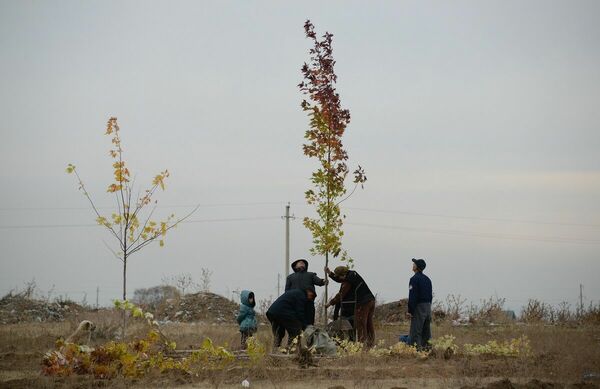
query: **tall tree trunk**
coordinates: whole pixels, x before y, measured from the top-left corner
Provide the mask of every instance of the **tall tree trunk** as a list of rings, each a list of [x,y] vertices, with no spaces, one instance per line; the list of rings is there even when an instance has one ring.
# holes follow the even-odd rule
[[[123,262],[123,294],[122,298],[124,302],[126,299],[126,281],[127,259],[127,255],[124,251]],[[122,329],[122,341],[126,341],[125,340],[127,321],[127,311],[123,308],[122,317],[123,322]]]
[[[123,286],[122,299],[123,301],[126,300],[126,276],[127,260],[126,256],[124,256],[123,265]]]
[[[324,316],[323,323],[326,327],[328,321],[327,318],[327,309],[326,305],[328,301],[328,274],[329,273],[325,272],[325,281],[326,281],[323,300],[324,302],[323,306],[324,308],[323,314]],[[328,267],[329,252],[326,252],[325,257],[325,266]]]

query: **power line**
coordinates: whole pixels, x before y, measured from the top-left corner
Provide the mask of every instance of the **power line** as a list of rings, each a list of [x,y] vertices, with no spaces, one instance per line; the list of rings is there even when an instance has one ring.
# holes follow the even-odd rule
[[[267,216],[265,217],[255,217],[237,218],[215,219],[190,220],[186,220],[181,222],[182,223],[199,223],[220,222],[224,222],[247,221],[270,220],[280,219],[280,216]]]
[[[0,226],[0,229],[33,229],[54,228],[69,228],[96,227],[101,225],[95,224],[49,224],[45,225],[12,225]]]
[[[456,215],[407,211],[378,209],[358,207],[346,207],[344,209],[368,212],[391,214],[400,214],[416,216],[435,217],[469,220],[490,221],[527,224],[550,225],[576,226],[583,227],[600,228],[600,224],[576,223],[572,223],[553,221],[542,221],[505,218]],[[162,205],[158,205],[157,208],[193,208],[197,206],[203,208],[232,207],[241,207],[271,205],[284,205],[285,201],[272,201],[270,202],[257,202],[223,203],[189,204]],[[0,211],[56,211],[79,210],[90,210],[90,207],[0,207]],[[115,209],[114,206],[101,206],[96,209]],[[297,206],[307,206],[299,202],[293,202]],[[73,225],[73,227],[79,227],[79,225]]]
[[[345,207],[345,209],[369,212],[392,214],[401,214],[417,216],[439,217],[446,218],[471,220],[490,221],[530,224],[553,225],[576,226],[600,228],[600,225],[596,224],[574,223],[570,223],[551,221],[541,221],[527,220],[504,218],[482,217],[470,216],[454,215],[430,213],[413,212],[409,211],[376,209],[353,207]]]
[[[596,240],[579,238],[549,237],[520,235],[496,233],[475,232],[469,231],[456,230],[440,229],[420,228],[400,226],[363,223],[346,222],[345,224],[350,225],[378,228],[384,229],[401,230],[430,233],[456,235],[470,236],[497,239],[514,240],[535,241],[555,243],[592,244],[600,244],[600,240]]]
[[[278,202],[257,202],[235,203],[217,203],[195,204],[167,205],[161,205],[156,208],[192,208],[199,207],[203,208],[218,207],[240,207],[249,206],[272,205],[281,205],[285,203],[283,200]],[[77,210],[90,210],[90,207],[0,207],[0,211],[54,211]],[[115,209],[115,206],[100,206],[96,209]]]
[[[78,227],[76,228],[85,227],[103,227],[98,224],[48,224],[46,225],[14,225],[0,226],[0,229],[28,229],[51,228],[69,228]],[[267,220],[272,220],[279,219],[279,216],[256,217],[234,218],[208,219],[185,220],[180,223],[201,223],[224,222],[252,221]]]

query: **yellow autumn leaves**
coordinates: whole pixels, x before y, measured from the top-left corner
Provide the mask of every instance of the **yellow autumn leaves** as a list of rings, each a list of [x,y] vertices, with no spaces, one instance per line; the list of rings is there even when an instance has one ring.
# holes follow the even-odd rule
[[[111,216],[112,222],[107,218],[103,216],[99,216],[95,219],[98,224],[112,229],[115,226],[125,226],[127,229],[126,233],[129,241],[133,242],[137,240],[137,232],[140,227],[140,223],[139,220],[135,214],[127,213],[121,214],[113,213]],[[148,220],[143,227],[142,231],[139,233],[139,237],[144,241],[151,239],[154,239],[160,236],[165,237],[169,227],[169,223],[175,215],[171,214],[166,221],[157,222],[152,220]],[[164,246],[164,240],[161,239],[159,243],[161,247]]]
[[[170,175],[168,171],[169,170],[166,170],[155,176],[152,183],[152,184],[156,186],[160,186],[163,191],[165,189],[164,180]]]
[[[119,131],[119,127],[117,123],[117,118],[115,117],[110,117],[107,123],[107,126],[105,134],[108,135],[113,133],[114,132],[112,131],[117,132]]]
[[[123,189],[123,183],[129,182],[130,175],[129,171],[125,166],[125,161],[118,161],[113,163],[114,173],[114,178],[116,183],[109,185],[107,192],[113,193],[119,190]]]
[[[165,189],[165,182],[170,174],[168,170],[162,171],[153,178],[150,185],[137,200],[131,197],[134,191],[132,187],[131,174],[123,157],[123,150],[121,146],[120,129],[116,117],[110,117],[107,123],[105,134],[112,137],[111,142],[112,146],[108,153],[112,157],[113,181],[107,187],[107,192],[117,194],[116,198],[118,205],[118,210],[109,217],[100,214],[90,195],[86,190],[73,164],[67,164],[66,173],[76,175],[79,182],[79,188],[88,199],[97,217],[96,222],[110,230],[114,237],[118,240],[122,251],[121,256],[125,258],[155,240],[159,241],[160,247],[164,246],[164,238],[168,230],[178,225],[173,222],[175,215],[171,214],[165,221],[157,221],[151,220],[153,210],[146,216],[141,216],[144,207],[156,202],[152,197],[158,188]]]

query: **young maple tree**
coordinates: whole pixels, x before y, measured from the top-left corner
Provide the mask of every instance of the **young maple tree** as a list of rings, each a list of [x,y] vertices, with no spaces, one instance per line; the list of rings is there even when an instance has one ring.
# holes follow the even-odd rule
[[[122,299],[126,301],[127,289],[127,265],[130,256],[150,244],[158,240],[160,247],[164,246],[164,239],[168,231],[176,226],[191,215],[198,207],[184,217],[176,220],[174,214],[169,215],[164,221],[151,220],[158,201],[152,199],[158,188],[165,189],[165,179],[169,177],[169,171],[165,170],[154,177],[151,184],[141,197],[134,197],[133,185],[130,172],[123,158],[123,150],[121,144],[120,129],[114,116],[108,120],[105,134],[112,137],[112,147],[109,154],[113,160],[114,180],[107,188],[107,192],[115,195],[116,209],[110,217],[101,215],[85,186],[74,165],[68,164],[66,172],[77,177],[79,188],[87,199],[96,215],[96,222],[107,229],[117,242],[119,247],[118,251],[111,250],[116,257],[122,261],[123,267],[123,284]],[[145,208],[150,208],[144,217]]]
[[[311,62],[303,64],[302,71],[304,80],[298,85],[301,91],[307,98],[302,101],[301,106],[310,118],[310,128],[305,133],[306,142],[303,146],[304,154],[319,161],[320,167],[312,173],[311,180],[313,188],[305,192],[305,197],[309,205],[315,206],[318,218],[305,217],[303,222],[306,228],[311,232],[313,239],[312,255],[325,255],[325,266],[329,265],[330,255],[351,265],[352,260],[342,248],[343,222],[345,215],[341,214],[340,204],[352,195],[358,186],[362,186],[367,179],[364,170],[359,166],[353,173],[354,187],[348,196],[345,181],[350,171],[346,163],[348,155],[342,144],[342,138],[346,128],[350,121],[350,111],[341,107],[340,98],[335,88],[337,77],[334,71],[335,62],[332,49],[332,34],[327,32],[319,39],[316,34],[312,23],[308,19],[304,26],[306,37],[312,40],[314,45],[309,51]],[[324,297],[326,302],[328,289],[326,284]]]

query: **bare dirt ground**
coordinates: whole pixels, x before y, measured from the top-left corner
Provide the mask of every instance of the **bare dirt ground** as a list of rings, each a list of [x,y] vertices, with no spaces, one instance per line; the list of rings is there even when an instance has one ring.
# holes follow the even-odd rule
[[[530,339],[532,355],[527,357],[478,356],[454,355],[449,360],[437,355],[422,359],[411,357],[377,357],[363,353],[342,358],[320,359],[315,367],[303,368],[288,358],[267,358],[259,365],[252,366],[241,360],[223,369],[206,369],[195,375],[183,374],[153,374],[140,379],[122,379],[102,380],[87,376],[73,376],[60,378],[43,376],[41,372],[41,362],[45,352],[53,349],[56,338],[67,336],[77,323],[73,320],[62,322],[8,324],[0,325],[0,388],[68,388],[113,387],[157,388],[163,387],[200,388],[240,388],[243,380],[247,379],[253,388],[461,388],[600,388],[600,326],[581,326],[573,327],[542,325],[518,325],[453,327],[447,324],[436,325],[433,329],[434,337],[448,334],[456,337],[456,344],[473,343],[484,343],[490,340],[501,341],[525,335]],[[240,339],[236,327],[231,324],[218,324],[171,323],[163,326],[164,333],[177,342],[178,349],[194,348],[209,336],[215,344],[227,345],[228,349],[236,349]],[[104,343],[113,335],[107,312],[84,318],[99,322],[98,331],[91,339],[91,346]],[[407,324],[377,326],[377,339],[393,345],[398,335],[408,332]],[[262,326],[257,337],[266,344],[271,340],[267,326]]]

